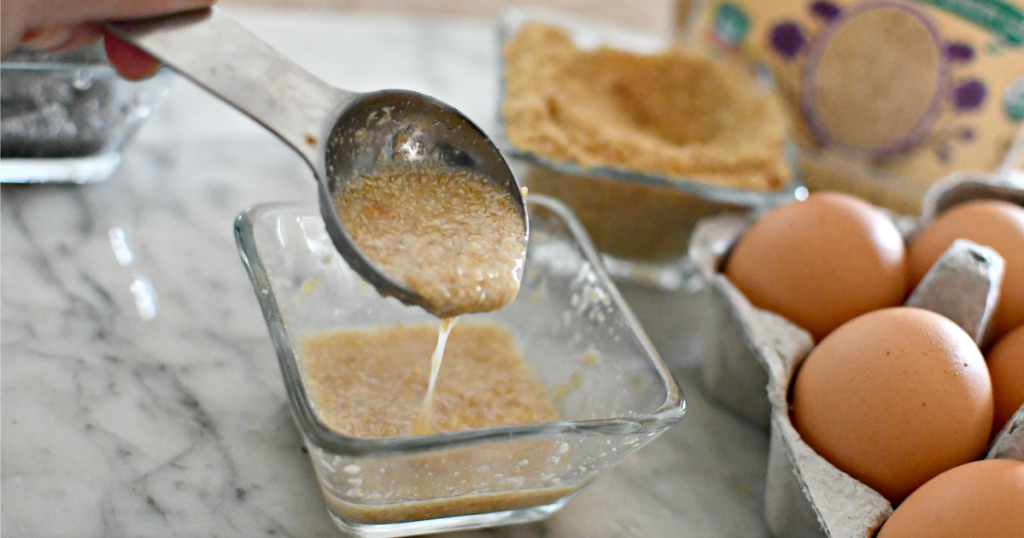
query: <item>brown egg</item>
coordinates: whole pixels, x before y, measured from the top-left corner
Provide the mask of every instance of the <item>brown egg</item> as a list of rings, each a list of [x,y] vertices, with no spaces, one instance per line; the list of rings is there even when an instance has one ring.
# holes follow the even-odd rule
[[[1012,416],[1024,403],[1024,324],[1009,333],[997,342],[989,351],[986,358],[992,381],[995,408],[993,423],[993,434],[998,433]]]
[[[898,507],[882,527],[876,538],[1019,538],[1024,535],[1024,462],[1006,459],[971,462],[942,473],[919,488]]]
[[[866,312],[900,304],[906,295],[905,251],[902,237],[891,221],[871,205],[853,196],[836,193],[814,193],[804,201],[783,205],[767,213],[751,226],[738,242],[729,257],[725,272],[730,280],[755,306],[775,312],[807,330],[819,340],[843,323]]]
[[[978,200],[957,205],[942,213],[916,236],[910,246],[908,257],[911,287],[916,286],[934,263],[956,238],[964,238],[994,249],[1005,259],[1005,272],[1001,290],[1000,302],[993,318],[992,336],[997,338],[1017,326],[1024,324],[1024,208],[1008,202],[992,200]]]
[[[992,388],[984,358],[969,335],[949,319],[929,311],[904,306],[867,313],[840,327],[814,348],[797,374],[792,391],[792,417],[794,425],[808,445],[836,467],[869,486],[896,504],[929,479],[948,469],[979,458],[985,452],[990,435],[993,407]]]

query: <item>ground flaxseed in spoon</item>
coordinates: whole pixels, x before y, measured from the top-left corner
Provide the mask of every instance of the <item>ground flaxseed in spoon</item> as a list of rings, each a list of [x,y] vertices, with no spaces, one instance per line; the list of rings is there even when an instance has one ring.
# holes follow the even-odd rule
[[[403,164],[388,166],[357,178],[341,193],[334,195],[339,219],[364,255],[385,273],[425,299],[424,308],[441,319],[467,313],[492,311],[509,304],[518,292],[525,258],[526,240],[523,219],[510,195],[484,176],[463,170]]]

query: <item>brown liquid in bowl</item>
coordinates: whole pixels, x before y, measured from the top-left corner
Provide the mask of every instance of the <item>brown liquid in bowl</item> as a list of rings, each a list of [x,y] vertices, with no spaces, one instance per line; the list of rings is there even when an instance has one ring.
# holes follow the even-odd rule
[[[570,446],[551,440],[529,440],[488,444],[400,458],[383,458],[373,465],[347,466],[339,471],[348,484],[354,484],[344,498],[325,489],[325,496],[333,512],[350,522],[369,524],[396,523],[518,509],[551,504],[573,492],[577,486],[551,486],[549,480],[565,462]],[[410,435],[427,389],[429,366],[426,359],[437,344],[437,325],[425,323],[372,329],[325,332],[306,335],[297,343],[304,360],[305,383],[320,419],[331,429],[356,438],[384,438]],[[438,377],[433,404],[433,430],[439,432],[553,421],[559,419],[556,409],[517,349],[511,333],[498,325],[463,321],[452,328],[447,342],[444,374]]]
[[[299,340],[299,349],[304,357],[307,386],[319,416],[330,429],[352,437],[383,438],[409,435],[427,388],[430,364],[428,360],[437,342],[437,325],[417,324],[365,330],[354,330],[310,334]],[[548,422],[558,419],[557,412],[517,349],[510,332],[497,325],[464,321],[452,329],[447,343],[443,374],[438,376],[433,404],[433,427],[439,432],[508,425]]]

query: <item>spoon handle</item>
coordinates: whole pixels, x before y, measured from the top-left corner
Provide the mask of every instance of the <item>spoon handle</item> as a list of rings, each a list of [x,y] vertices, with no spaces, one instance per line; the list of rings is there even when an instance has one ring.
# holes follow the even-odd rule
[[[333,119],[355,94],[328,85],[291,61],[216,8],[212,8],[144,20],[109,22],[104,25],[112,32],[153,56],[263,125],[295,149],[315,169],[321,157],[322,147]]]

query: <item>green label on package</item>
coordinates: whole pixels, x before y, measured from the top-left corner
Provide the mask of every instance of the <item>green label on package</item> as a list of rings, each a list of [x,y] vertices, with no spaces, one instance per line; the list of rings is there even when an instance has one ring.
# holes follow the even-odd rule
[[[917,0],[917,2],[931,5],[967,20],[995,34],[1008,45],[1017,46],[1024,44],[1024,13],[1015,7],[999,0]]]

